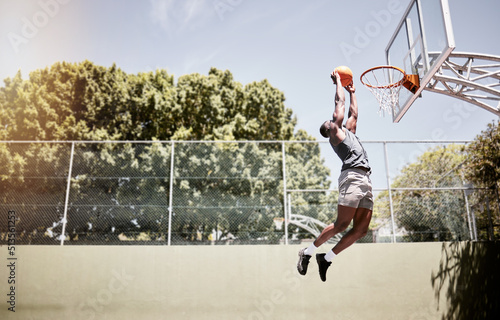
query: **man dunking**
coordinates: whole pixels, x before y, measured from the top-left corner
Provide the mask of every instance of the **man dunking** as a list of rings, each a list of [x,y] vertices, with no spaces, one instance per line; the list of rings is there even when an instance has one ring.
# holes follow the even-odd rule
[[[301,275],[306,275],[309,260],[317,248],[337,234],[343,231],[353,222],[353,228],[345,234],[337,244],[326,254],[316,254],[316,258],[319,268],[320,277],[322,281],[326,281],[326,272],[335,256],[361,238],[366,235],[372,215],[373,203],[372,187],[370,177],[371,170],[366,153],[359,139],[355,136],[358,114],[358,110],[354,87],[352,83],[344,88],[350,93],[350,104],[348,118],[343,128],[343,124],[345,109],[345,96],[339,74],[335,71],[330,75],[336,87],[335,106],[332,120],[325,121],[320,128],[320,132],[323,137],[328,138],[333,149],[342,161],[341,173],[338,180],[339,188],[338,214],[336,221],[325,228],[314,242],[307,248],[300,250],[297,268]]]

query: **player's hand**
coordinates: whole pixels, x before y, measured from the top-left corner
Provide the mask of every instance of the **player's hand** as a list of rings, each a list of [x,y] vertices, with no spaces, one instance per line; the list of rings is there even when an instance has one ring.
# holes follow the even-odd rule
[[[331,74],[331,76],[332,80],[335,85],[338,83],[342,83],[339,81],[341,81],[340,79],[340,75],[334,70]]]
[[[352,83],[346,86],[345,87],[345,88],[348,92],[352,94],[353,92],[354,94],[356,90],[354,84],[355,83]]]

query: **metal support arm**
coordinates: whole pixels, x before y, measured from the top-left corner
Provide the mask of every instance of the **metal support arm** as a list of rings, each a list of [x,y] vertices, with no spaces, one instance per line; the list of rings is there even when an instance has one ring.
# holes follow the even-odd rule
[[[451,53],[449,57],[444,63],[424,90],[444,94],[471,103],[500,116],[500,90],[496,89],[500,86],[500,56],[487,55],[472,53]],[[439,54],[437,53],[429,53],[431,60]]]

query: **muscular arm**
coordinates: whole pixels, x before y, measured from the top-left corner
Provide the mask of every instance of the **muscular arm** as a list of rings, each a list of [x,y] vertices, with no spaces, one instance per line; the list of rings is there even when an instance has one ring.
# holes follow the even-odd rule
[[[342,124],[344,119],[345,109],[345,94],[341,85],[340,84],[340,77],[337,72],[331,75],[336,85],[335,106],[333,117],[334,122],[338,128],[342,128]]]
[[[346,122],[346,129],[350,131],[355,134],[356,132],[357,123],[358,115],[358,111],[357,100],[355,94],[355,88],[353,84],[350,85],[346,87],[347,90],[350,94],[350,104],[349,109],[348,118]]]
[[[345,134],[342,128],[342,124],[344,119],[345,109],[345,94],[341,85],[340,76],[335,71],[331,76],[333,81],[336,86],[335,103],[335,107],[332,118],[334,120],[329,122],[329,129],[330,141],[333,145],[337,145],[345,138]]]

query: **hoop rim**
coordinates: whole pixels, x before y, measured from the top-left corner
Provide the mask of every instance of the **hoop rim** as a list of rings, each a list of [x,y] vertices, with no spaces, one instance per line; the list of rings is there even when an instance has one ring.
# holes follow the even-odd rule
[[[394,66],[388,65],[382,65],[380,66],[376,66],[366,70],[360,77],[360,80],[362,84],[368,87],[376,89],[384,89],[393,87],[397,87],[403,85],[406,75],[405,71],[400,68]],[[363,82],[363,78],[366,74],[370,72],[379,69],[393,69],[398,71],[402,73],[403,77],[399,81],[385,85],[373,85]]]
[[[283,226],[283,222],[286,220],[282,217],[274,217],[273,220],[274,225],[276,229],[277,230],[281,230]]]

